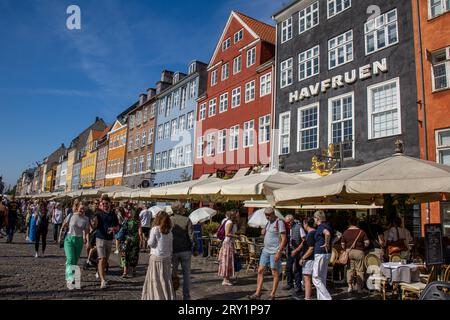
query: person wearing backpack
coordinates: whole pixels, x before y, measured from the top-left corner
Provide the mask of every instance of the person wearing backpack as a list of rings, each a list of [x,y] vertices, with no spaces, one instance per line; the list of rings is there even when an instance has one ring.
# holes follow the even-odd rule
[[[219,261],[218,276],[223,278],[222,286],[232,286],[230,279],[235,276],[234,261],[234,241],[235,235],[237,228],[238,210],[230,210],[226,212],[226,218],[222,222],[218,232],[218,236],[219,240],[223,240],[218,259]]]
[[[287,244],[287,240],[285,222],[276,216],[274,208],[270,207],[264,210],[268,223],[262,231],[262,235],[264,235],[264,247],[262,251],[258,270],[257,287],[256,291],[253,295],[249,296],[249,300],[257,300],[261,299],[264,277],[264,272],[266,267],[270,266],[273,278],[273,285],[271,293],[269,297],[270,300],[274,300],[278,286],[279,280],[279,276],[281,272],[281,258]]]

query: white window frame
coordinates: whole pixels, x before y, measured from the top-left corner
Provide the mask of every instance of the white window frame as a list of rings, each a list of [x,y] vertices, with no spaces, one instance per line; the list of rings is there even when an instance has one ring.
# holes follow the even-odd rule
[[[282,155],[289,154],[290,152],[290,138],[291,118],[291,113],[292,112],[289,111],[282,113],[279,116],[279,125],[280,129],[279,136],[279,154]],[[288,150],[287,152],[283,152],[283,147],[282,140],[283,138],[287,138],[288,144],[287,148]],[[283,119],[286,115],[288,119],[287,123],[287,127],[284,131],[283,124]]]
[[[270,72],[260,77],[260,97],[262,97],[271,94],[272,89],[271,80],[272,73]]]
[[[445,132],[449,132],[450,134],[450,128],[446,128],[444,129],[436,130],[435,134],[436,148],[436,162],[438,163],[445,164],[441,161],[440,152],[445,151],[449,151],[450,149],[450,144],[446,145],[440,144],[440,134],[441,134]]]
[[[367,56],[395,45],[399,43],[398,17],[398,12],[396,8],[389,11],[377,17],[367,21],[364,25],[365,54]],[[388,27],[395,23],[396,29],[396,41],[388,44]],[[381,48],[378,48],[378,33],[377,31],[383,29],[384,29],[385,41],[385,46]],[[368,35],[374,33],[374,51],[368,52],[368,40],[367,42]],[[390,13],[395,11],[396,15],[395,22],[394,21],[387,23],[387,18]],[[368,30],[368,26],[373,24],[373,29]],[[383,24],[378,26],[380,20],[383,20]]]
[[[170,135],[171,137],[175,136],[178,132],[178,118],[174,118],[176,119],[171,120],[170,131],[171,129]]]
[[[184,158],[185,166],[189,166],[192,165],[192,145],[190,144],[186,144],[184,148],[184,154],[185,152]]]
[[[221,80],[223,81],[229,78],[229,63],[225,63],[227,64],[222,65],[221,74]]]
[[[144,172],[144,167],[145,167],[144,163],[145,163],[144,157],[142,154],[139,158],[139,172]]]
[[[206,137],[206,155],[207,157],[214,156],[215,152],[215,133],[208,133]]]
[[[133,171],[132,173],[134,174],[138,173],[138,159],[136,156],[133,160]]]
[[[182,146],[180,146],[176,148],[176,154],[175,167],[181,167],[185,166],[184,159],[184,147]]]
[[[222,51],[226,51],[231,45],[231,38],[228,38],[224,40],[222,44]]]
[[[218,140],[217,153],[220,154],[225,152],[226,150],[226,145],[227,147],[226,140],[227,130],[225,129],[223,129],[218,131]]]
[[[395,78],[389,80],[372,85],[367,88],[367,96],[368,102],[367,100],[368,116],[368,140],[380,139],[399,135],[402,133],[401,104],[401,94],[400,83],[399,78]],[[391,135],[384,136],[380,137],[373,137],[372,110],[373,104],[372,99],[372,95],[371,93],[373,89],[389,84],[394,82],[396,83],[397,91],[397,105],[396,109],[398,113],[398,132]],[[388,110],[384,110],[383,112],[390,111]],[[393,108],[389,110],[394,110]]]
[[[162,124],[158,126],[158,133],[157,137],[158,141],[160,141],[164,139],[164,125]]]
[[[229,151],[239,150],[239,135],[240,127],[239,125],[235,125],[229,129],[229,137],[230,135],[229,144]]]
[[[299,11],[298,15],[299,21],[298,19],[298,24],[299,34],[301,34],[307,31],[312,29],[320,23],[320,8],[319,1],[316,1],[307,7]],[[311,26],[307,27],[306,24],[306,20],[308,19],[308,16],[311,20]],[[302,32],[301,27],[302,22],[304,22],[305,24],[305,28]],[[318,23],[314,24],[314,17],[315,13],[317,16],[317,22]],[[317,5],[317,8],[314,8],[315,5]],[[304,16],[302,18],[302,14],[303,12]]]
[[[450,2],[447,1],[449,0],[438,0],[439,2],[439,4],[435,7],[439,6],[441,8],[441,12],[435,15],[432,14],[432,10],[431,1],[433,0],[427,0],[428,4],[428,19],[430,20],[440,16],[444,14],[449,11],[450,11]]]
[[[206,103],[204,103],[200,105],[199,117],[199,121],[205,120],[206,118]]]
[[[280,88],[284,88],[293,84],[293,59],[292,57],[285,60],[280,63]]]
[[[154,128],[149,128],[148,140],[148,144],[149,144],[153,143],[154,139]]]
[[[432,92],[439,92],[445,90],[450,89],[450,47],[446,47],[446,48],[432,52],[431,69]],[[436,88],[435,69],[435,67],[441,66],[443,65],[445,69],[445,76],[447,84],[447,86],[442,88]],[[447,59],[436,62],[436,57],[438,55],[442,55]]]
[[[320,74],[320,45],[317,45],[309,49],[299,53],[298,58],[298,82],[308,79],[317,75]],[[302,78],[300,69],[303,64],[305,67],[305,76],[303,77]],[[307,70],[309,65],[311,66],[311,71],[312,73],[308,76],[306,71]],[[314,71],[314,69],[317,65],[317,72]]]
[[[237,74],[237,73],[241,72],[242,68],[242,57],[241,55],[239,56],[234,58],[233,61],[233,75]]]
[[[271,118],[270,114],[269,114],[259,118],[259,122],[258,120],[259,126],[258,138],[259,144],[269,143],[270,139],[271,123]]]
[[[240,30],[234,34],[234,43],[236,43],[242,40],[243,38],[243,32],[244,30],[242,29]]]
[[[243,140],[243,148],[249,148],[254,146],[255,135],[254,124],[254,120],[251,120],[244,123]]]
[[[289,18],[281,22],[281,43],[284,43],[292,39],[293,35],[293,17],[289,17]]]
[[[194,128],[194,112],[192,111],[188,113],[187,114],[187,130],[189,130],[193,128]],[[205,108],[206,108],[206,104],[205,103]],[[205,110],[206,113],[206,109]]]
[[[168,152],[168,169],[172,169],[176,168],[177,164],[176,163],[176,150],[172,149],[171,148]]]
[[[196,157],[199,158],[203,158],[204,156],[204,140],[203,136],[197,138],[197,144]]]
[[[315,150],[319,149],[320,145],[320,104],[317,102],[312,104],[297,108],[297,125],[298,123],[297,132],[297,152],[303,152],[308,151]],[[309,130],[314,129],[314,127],[317,131],[317,144],[316,148],[302,149],[301,145],[302,145],[301,141],[302,133]],[[301,116],[302,112],[309,109],[314,109],[312,108],[317,108],[317,122],[315,126],[304,128],[301,127]]]
[[[170,122],[166,122],[164,125],[164,139],[166,139],[170,138],[171,129],[170,124]]]
[[[255,100],[256,93],[255,92],[256,81],[254,80],[251,81],[246,83],[245,86],[245,103],[248,103]]]
[[[161,169],[161,153],[157,153],[155,157],[155,171],[160,171]]]
[[[182,114],[184,115],[179,116],[178,123],[178,132],[180,132],[180,133],[185,131],[186,129],[186,115]]]
[[[131,159],[129,159],[127,160],[126,169],[126,173],[127,175],[131,174]]]
[[[217,111],[216,109],[217,107],[217,98],[216,98],[209,100],[208,113],[208,117],[212,117],[216,115]]]
[[[333,102],[337,100],[341,100],[341,102],[344,98],[351,97],[352,99],[352,118],[351,116],[352,122],[352,158],[348,157],[344,159],[355,159],[355,117],[354,108],[355,108],[354,91],[334,97],[328,98],[328,144],[333,144],[333,139],[332,135],[333,133],[332,128],[332,124],[339,123],[343,124],[343,122],[349,120],[348,118],[333,121],[332,116],[333,112],[332,108],[333,106]],[[341,112],[342,115],[342,109]],[[344,141],[339,141],[342,142]]]
[[[139,131],[136,135],[135,140],[135,150],[139,149],[141,142],[140,135]]]
[[[328,66],[329,70],[331,70],[338,67],[348,63],[354,60],[353,32],[352,29],[339,35],[333,38],[328,41]],[[339,49],[343,49],[344,53],[344,63],[339,63]],[[333,66],[331,66],[331,58],[333,52],[336,58],[336,64]],[[351,51],[351,57],[347,58],[349,54],[349,51]],[[351,50],[348,49],[348,45],[351,45]],[[342,38],[344,42],[340,42]]]
[[[222,113],[227,111],[228,109],[228,92],[223,94],[220,97],[219,109],[219,113]]]
[[[144,148],[146,146],[147,142],[147,131],[145,130],[143,130],[141,138],[141,148]]]
[[[235,108],[240,106],[241,104],[241,87],[237,87],[232,90],[232,95],[231,108]]]
[[[217,78],[218,70],[216,69],[212,71],[211,74],[211,86],[215,86],[217,83]]]
[[[150,171],[151,170],[152,162],[152,156],[153,156],[152,152],[149,152],[147,155],[147,171]]]
[[[351,5],[351,0],[328,0],[327,3],[327,18],[330,19],[339,14],[350,8],[351,8],[352,4]],[[330,4],[333,4],[334,13],[332,14],[330,14]],[[341,4],[341,8],[343,8],[339,11],[337,11],[337,3],[340,2]],[[344,6],[345,2],[347,2],[349,3],[347,7]]]
[[[247,65],[246,63],[247,68],[255,64],[256,62],[256,47],[250,48],[252,49],[247,50]]]

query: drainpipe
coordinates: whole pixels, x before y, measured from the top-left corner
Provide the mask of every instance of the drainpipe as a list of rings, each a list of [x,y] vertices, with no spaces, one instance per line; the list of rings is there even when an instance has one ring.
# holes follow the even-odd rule
[[[427,129],[426,106],[426,100],[425,89],[424,72],[423,49],[421,27],[420,4],[420,0],[416,0],[417,11],[418,31],[418,39],[420,58],[420,79],[421,83],[422,113],[423,122],[424,140],[424,159],[428,161],[428,140]],[[426,223],[429,224],[430,222],[430,202],[426,202]]]
[[[273,81],[271,82],[275,85],[272,86],[272,98],[271,115],[272,113],[271,122],[272,133],[271,135],[272,139],[272,143],[270,145],[270,156],[271,160],[270,169],[279,169],[279,157],[277,149],[278,148],[279,134],[276,130],[276,114],[275,110],[277,87],[277,72],[276,74],[277,69],[278,43],[278,22],[272,17],[275,21],[275,54],[274,63],[272,69]]]

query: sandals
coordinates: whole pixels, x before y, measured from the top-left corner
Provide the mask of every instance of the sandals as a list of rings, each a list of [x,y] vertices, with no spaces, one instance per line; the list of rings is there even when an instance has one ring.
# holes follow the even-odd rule
[[[254,295],[250,295],[247,297],[251,300],[261,300],[261,295],[253,294]]]

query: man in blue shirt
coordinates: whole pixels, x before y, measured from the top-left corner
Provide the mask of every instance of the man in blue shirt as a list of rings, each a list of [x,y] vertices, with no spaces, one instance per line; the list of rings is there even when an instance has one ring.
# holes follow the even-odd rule
[[[261,299],[264,276],[264,272],[266,267],[270,266],[273,278],[273,284],[272,291],[269,297],[270,300],[274,300],[279,281],[279,275],[281,271],[281,260],[282,254],[285,249],[287,243],[286,230],[284,221],[276,216],[274,208],[269,207],[265,209],[265,215],[268,221],[267,225],[262,231],[262,235],[264,235],[264,247],[262,251],[258,270],[257,287],[255,294],[248,297],[252,300],[257,300]]]
[[[326,287],[328,266],[331,256],[331,242],[334,232],[330,225],[326,221],[326,217],[324,211],[316,211],[314,214],[314,219],[317,226],[315,234],[314,260],[312,280],[317,292],[317,300],[330,300],[332,299]]]

